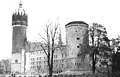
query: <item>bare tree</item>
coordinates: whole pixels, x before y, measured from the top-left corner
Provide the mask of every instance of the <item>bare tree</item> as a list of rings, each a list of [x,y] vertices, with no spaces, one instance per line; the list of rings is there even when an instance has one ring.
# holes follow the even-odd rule
[[[40,34],[41,37],[44,41],[44,46],[42,42],[41,45],[41,46],[43,50],[47,57],[47,62],[49,73],[49,77],[52,77],[53,69],[53,59],[54,53],[56,49],[56,48],[60,47],[56,45],[56,41],[58,37],[57,38],[58,31],[58,27],[59,23],[56,22],[53,26],[52,23],[50,23],[46,24],[46,28],[45,33],[46,37],[44,37]]]

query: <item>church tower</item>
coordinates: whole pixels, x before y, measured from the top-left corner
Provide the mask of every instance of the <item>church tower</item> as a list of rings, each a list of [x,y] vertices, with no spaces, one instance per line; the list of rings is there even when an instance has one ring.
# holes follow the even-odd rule
[[[11,72],[14,73],[23,73],[25,70],[25,44],[27,40],[26,36],[26,32],[28,24],[28,17],[25,11],[22,7],[22,2],[20,1],[18,10],[15,11],[12,16],[12,27],[13,31],[12,36],[12,51],[11,66]]]

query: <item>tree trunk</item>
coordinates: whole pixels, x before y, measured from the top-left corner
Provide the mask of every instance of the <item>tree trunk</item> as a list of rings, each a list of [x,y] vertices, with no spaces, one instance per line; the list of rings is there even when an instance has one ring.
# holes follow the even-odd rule
[[[94,75],[95,71],[95,60],[94,55],[96,54],[92,53],[92,70]]]
[[[107,63],[107,69],[108,77],[110,77],[109,71],[109,67]]]
[[[50,65],[49,70],[49,77],[52,77],[52,69]]]
[[[114,77],[114,52],[112,55],[112,77]]]

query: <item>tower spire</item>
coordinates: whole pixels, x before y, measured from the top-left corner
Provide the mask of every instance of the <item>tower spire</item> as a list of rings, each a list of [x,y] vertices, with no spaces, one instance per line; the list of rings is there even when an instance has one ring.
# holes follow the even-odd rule
[[[22,0],[20,0],[19,7],[20,8],[22,8]]]

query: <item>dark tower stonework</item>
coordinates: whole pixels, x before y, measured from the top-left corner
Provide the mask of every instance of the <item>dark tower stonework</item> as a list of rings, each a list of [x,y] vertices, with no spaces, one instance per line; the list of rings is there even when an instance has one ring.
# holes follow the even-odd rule
[[[25,12],[25,10],[20,7],[19,8],[17,12],[16,10],[14,14],[13,12],[12,19],[13,32],[13,36],[11,37],[13,37],[12,42],[12,53],[18,53],[19,52],[20,54],[21,48],[22,50],[25,46],[26,36],[26,30],[28,23],[27,18],[28,20],[28,17]]]
[[[25,52],[25,44],[27,40],[26,36],[26,32],[28,24],[28,18],[27,14],[26,14],[24,9],[22,9],[22,4],[20,1],[19,8],[19,9],[13,13],[12,18],[12,25],[13,29],[12,42],[12,56],[11,65],[11,69],[12,73],[20,73],[24,72],[24,58],[23,60],[24,55],[23,55]]]
[[[14,26],[13,29],[13,34],[12,47],[12,53],[21,53],[21,49],[24,49],[25,48],[26,34],[26,27],[20,26]]]

